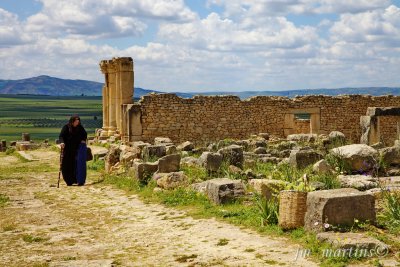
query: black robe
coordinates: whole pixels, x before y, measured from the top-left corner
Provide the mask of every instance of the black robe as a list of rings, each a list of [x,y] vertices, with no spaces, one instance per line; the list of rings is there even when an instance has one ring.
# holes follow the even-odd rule
[[[87,133],[84,128],[80,124],[76,127],[69,127],[67,123],[62,129],[59,136],[60,141],[65,144],[63,153],[62,166],[62,172],[63,178],[67,185],[72,185],[73,183],[77,183],[76,176],[76,158],[79,145],[82,141],[86,141],[87,137]]]

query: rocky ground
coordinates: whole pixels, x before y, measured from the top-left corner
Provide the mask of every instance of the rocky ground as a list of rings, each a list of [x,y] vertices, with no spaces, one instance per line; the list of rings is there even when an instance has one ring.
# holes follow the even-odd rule
[[[136,196],[97,182],[100,174],[90,172],[86,186],[80,187],[76,186],[68,187],[62,182],[60,188],[56,188],[58,175],[58,153],[49,150],[28,152],[30,161],[25,163],[15,156],[0,155],[0,194],[8,196],[10,200],[6,206],[0,208],[0,265],[7,266],[185,266],[317,266],[317,264],[301,257],[295,260],[297,252],[300,247],[283,238],[268,237],[234,226],[211,219],[196,219],[186,216],[184,212],[154,204],[145,204]]]

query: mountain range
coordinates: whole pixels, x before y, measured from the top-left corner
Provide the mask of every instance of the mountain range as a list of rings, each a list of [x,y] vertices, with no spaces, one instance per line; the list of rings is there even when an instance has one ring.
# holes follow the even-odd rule
[[[101,96],[102,92],[103,83],[84,80],[74,80],[57,78],[44,75],[41,76],[17,80],[0,80],[0,94],[23,94],[40,95],[63,96],[78,96],[82,95],[91,96]],[[361,88],[313,89],[304,89],[281,91],[245,91],[239,92],[227,91],[221,92],[222,91],[190,93],[173,92],[181,97],[189,98],[195,95],[234,95],[239,96],[242,100],[253,96],[269,95],[267,96],[280,96],[293,97],[297,95],[327,95],[354,94],[385,95],[389,94],[394,95],[400,95],[400,87],[363,87]],[[135,87],[134,95],[135,99],[152,92],[159,93],[164,93],[159,91]]]

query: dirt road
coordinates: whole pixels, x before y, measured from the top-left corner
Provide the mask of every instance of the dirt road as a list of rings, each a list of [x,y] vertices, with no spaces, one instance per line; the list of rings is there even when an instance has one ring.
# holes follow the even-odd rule
[[[88,177],[88,185],[81,187],[75,186],[67,187],[62,182],[60,188],[56,188],[58,174],[57,169],[57,152],[28,152],[34,161],[24,162],[13,156],[0,155],[0,194],[8,196],[11,201],[4,207],[0,207],[0,266],[7,266],[270,266],[318,266],[307,259],[300,258],[294,261],[299,246],[291,244],[287,239],[266,237],[247,230],[211,219],[196,219],[186,216],[184,212],[153,204],[145,204],[134,195],[128,195],[124,192],[106,185],[93,183],[97,178],[95,173]],[[45,172],[50,168],[52,172]],[[35,166],[40,166],[37,171]]]

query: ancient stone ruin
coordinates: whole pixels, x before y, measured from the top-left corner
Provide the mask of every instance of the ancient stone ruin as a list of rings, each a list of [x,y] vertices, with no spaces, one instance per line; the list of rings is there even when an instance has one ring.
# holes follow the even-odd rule
[[[142,97],[138,103],[132,103],[133,89],[133,58],[125,57],[100,61],[101,72],[105,75],[105,84],[103,90],[103,127],[97,134],[100,139],[116,138],[126,142],[138,141],[151,142],[155,137],[162,136],[168,137],[174,142],[182,142],[188,140],[198,143],[203,142],[215,141],[227,138],[241,139],[251,135],[265,132],[283,138],[291,134],[305,133],[320,134],[328,134],[332,131],[341,131],[351,142],[359,143],[362,135],[364,142],[370,144],[383,140],[392,146],[394,141],[393,134],[397,136],[397,126],[393,126],[393,120],[397,120],[396,111],[392,108],[384,114],[375,114],[370,107],[391,107],[400,106],[400,97],[396,96],[343,95],[334,97],[318,95],[296,97],[292,99],[286,97],[260,96],[242,100],[235,96],[196,96],[190,99],[181,98],[173,94],[152,94]],[[360,128],[360,116],[362,119],[364,126]]]
[[[129,57],[124,57],[120,58],[114,58],[111,60],[102,60],[100,63],[100,68],[105,77],[105,84],[102,91],[103,99],[103,127],[97,134],[102,138],[107,138],[113,136],[119,136],[128,137],[130,136],[129,131],[125,130],[128,128],[126,118],[127,114],[124,108],[133,102],[132,98],[134,93],[133,88],[133,60]]]

